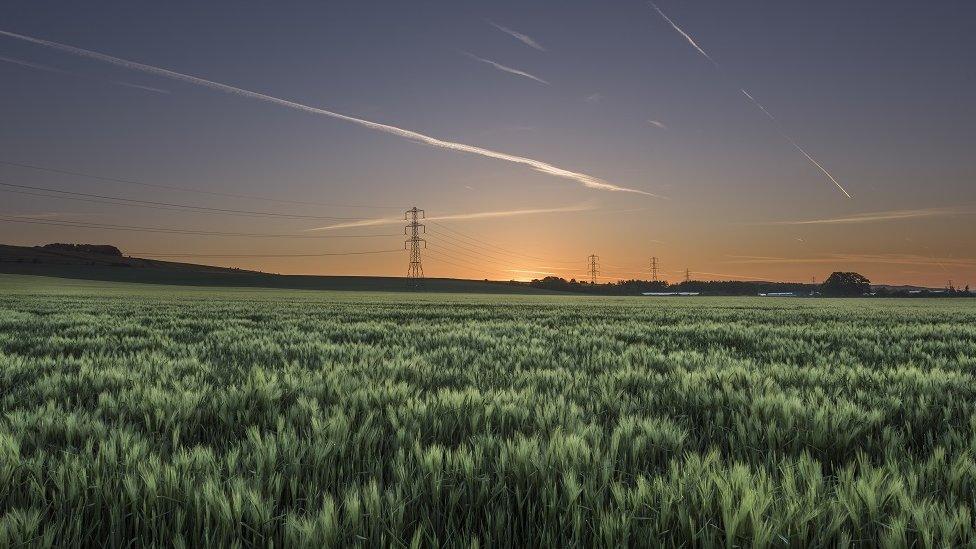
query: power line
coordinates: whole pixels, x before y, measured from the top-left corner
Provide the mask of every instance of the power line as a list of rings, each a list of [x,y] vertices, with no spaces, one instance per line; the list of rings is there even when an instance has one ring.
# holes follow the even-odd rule
[[[482,246],[473,245],[466,241],[462,241],[450,235],[431,229],[431,233],[452,240],[438,243],[442,246],[452,248],[452,252],[466,255],[478,260],[484,260],[486,257],[502,263],[511,263],[516,262],[520,264],[525,263],[525,259],[517,258],[509,254],[500,254],[486,247]],[[562,270],[567,271],[576,269],[551,267],[547,267],[551,270]]]
[[[547,259],[516,252],[466,234],[462,232],[435,221],[427,221],[430,223],[438,226],[473,241],[496,249],[509,254],[539,261],[545,261],[557,263],[574,264],[578,264],[578,260],[561,260]]]
[[[450,252],[454,254],[459,254],[478,261],[483,261],[487,258],[497,262],[510,264],[514,261],[523,262],[526,260],[520,259],[514,260],[510,258],[495,255],[491,252],[482,249],[468,248],[462,244],[434,239],[428,237],[428,241],[436,247],[450,248]],[[552,271],[558,271],[569,272],[577,270],[560,267],[546,267]],[[431,229],[432,233],[442,236],[446,238],[450,238],[450,236]],[[472,267],[481,268],[471,263]],[[430,254],[431,252],[425,252]]]
[[[453,247],[458,253],[467,253],[478,259],[482,259],[489,257],[501,262],[511,262],[516,261],[524,264],[525,259],[513,259],[500,254],[483,247],[471,247],[467,242],[458,240],[444,233],[431,229],[431,233],[451,240],[450,242],[446,241],[440,243],[446,247]]]
[[[458,263],[454,261],[443,257],[431,250],[427,250],[425,253],[436,262],[442,262],[468,271],[472,271],[482,275],[486,275],[485,278],[489,278],[491,273],[485,271],[478,267],[468,264],[467,265]]]
[[[383,234],[343,235],[327,234],[309,235],[293,234],[249,233],[209,231],[182,229],[174,229],[159,227],[132,226],[86,222],[62,221],[50,221],[42,220],[4,217],[0,216],[0,222],[34,224],[107,230],[191,235],[203,236],[275,238],[314,239],[345,238],[399,237],[397,233]]]
[[[463,263],[465,265],[458,265],[483,273],[490,272],[483,270],[485,265],[479,262],[485,258],[483,257],[455,249],[443,251],[446,255],[449,251],[451,260]],[[428,241],[433,244],[432,249],[428,249],[424,253],[429,255],[442,253],[436,250],[441,243],[433,241]],[[497,266],[497,263],[489,263],[490,266]],[[460,253],[465,257],[460,257],[455,254]],[[500,272],[502,269],[498,269]],[[476,263],[475,261],[480,261]]]
[[[58,198],[81,197],[93,199],[97,202],[107,200],[116,202],[107,202],[116,205],[126,205],[144,207],[170,209],[181,209],[231,215],[238,215],[258,217],[270,217],[298,219],[337,220],[356,221],[365,220],[361,218],[306,215],[259,211],[242,210],[219,208],[143,200],[76,192],[49,188],[0,182],[0,186],[17,189],[26,189],[61,194],[69,196],[45,196],[49,198]],[[19,194],[32,194],[24,191]]]
[[[369,251],[347,252],[322,253],[314,254],[211,254],[189,253],[147,252],[129,252],[129,257],[135,256],[156,257],[175,257],[228,258],[287,258],[341,256],[393,253],[401,252],[401,249],[393,249],[389,250],[379,250]]]
[[[333,207],[379,209],[399,209],[402,207],[396,206],[363,205],[324,203],[309,201],[296,201],[244,194],[209,191],[179,186],[145,182],[131,179],[103,176],[82,172],[15,162],[0,160],[0,164],[22,168],[87,178],[104,181],[145,187],[179,191],[214,196],[226,197],[295,205],[309,205]]]
[[[445,241],[443,242],[436,239],[430,239],[428,236],[428,242],[435,243],[447,251],[448,247],[451,253],[458,254],[477,260],[484,260],[486,256],[471,252]],[[494,260],[498,258],[490,258]]]
[[[444,254],[431,248],[423,252],[427,255],[441,260],[453,262],[458,266],[464,267],[466,268],[479,270],[484,267],[469,260],[456,257]]]

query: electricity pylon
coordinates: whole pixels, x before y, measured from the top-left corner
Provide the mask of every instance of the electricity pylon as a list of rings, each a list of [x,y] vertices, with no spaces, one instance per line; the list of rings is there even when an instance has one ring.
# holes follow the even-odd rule
[[[658,257],[652,257],[650,263],[651,277],[653,282],[659,282],[658,275]]]
[[[405,241],[404,247],[406,250],[409,243],[409,255],[408,277],[415,285],[424,278],[421,257],[421,242],[426,249],[426,240],[420,237],[421,234],[425,234],[425,225],[417,221],[425,217],[424,211],[415,206],[404,213],[404,220],[409,222],[405,227],[404,234],[410,236]]]
[[[685,276],[684,281],[686,282],[690,282],[690,271],[687,267],[685,271]]]
[[[595,254],[591,254],[588,258],[589,262],[589,268],[590,280],[592,284],[596,284],[599,272],[598,263],[599,258]]]

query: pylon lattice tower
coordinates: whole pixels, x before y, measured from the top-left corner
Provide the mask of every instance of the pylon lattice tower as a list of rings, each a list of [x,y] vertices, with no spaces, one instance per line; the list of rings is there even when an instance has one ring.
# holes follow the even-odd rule
[[[690,271],[687,267],[685,271],[685,276],[684,281],[686,282],[690,282]]]
[[[652,257],[650,263],[651,277],[653,282],[659,282],[658,271],[658,257]]]
[[[596,284],[598,276],[599,270],[598,263],[599,259],[597,255],[592,254],[588,257],[589,263],[589,268],[590,280],[592,284]]]
[[[421,234],[425,234],[425,225],[417,221],[425,217],[424,211],[415,206],[404,213],[404,220],[408,221],[403,233],[410,237],[405,240],[404,249],[409,243],[409,255],[408,278],[417,283],[424,278],[421,256],[421,243],[426,249],[426,240],[421,237]]]

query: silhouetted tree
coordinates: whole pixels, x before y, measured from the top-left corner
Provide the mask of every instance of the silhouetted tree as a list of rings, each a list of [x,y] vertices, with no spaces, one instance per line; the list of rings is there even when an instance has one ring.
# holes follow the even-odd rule
[[[821,286],[821,290],[824,295],[831,296],[858,296],[870,293],[871,289],[871,285],[870,280],[856,272],[833,272],[825,281]]]

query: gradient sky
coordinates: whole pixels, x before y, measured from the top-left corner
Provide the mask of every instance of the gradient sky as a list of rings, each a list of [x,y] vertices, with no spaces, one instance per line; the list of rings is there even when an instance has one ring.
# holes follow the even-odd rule
[[[586,255],[598,253],[605,279],[646,277],[649,257],[658,256],[663,277],[677,281],[687,267],[697,279],[821,280],[833,270],[857,270],[877,283],[976,284],[976,69],[976,3],[959,1],[685,2],[662,0],[657,4],[710,58],[710,62],[644,1],[582,2],[199,3],[11,1],[0,5],[0,30],[82,48],[445,140],[539,161],[612,184],[660,196],[597,189],[513,162],[434,147],[357,124],[93,60],[11,37],[0,35],[0,161],[221,193],[256,195],[298,203],[270,202],[124,184],[0,164],[0,183],[212,208],[352,218],[402,218],[402,210],[417,204],[431,217],[487,212],[515,213],[429,223],[425,275],[516,280],[542,276],[586,277]],[[1,186],[0,216],[49,222],[91,223],[198,231],[302,235],[399,235],[403,224],[374,225],[307,231],[343,222],[308,218],[250,217],[60,199],[7,192],[48,192]],[[402,237],[278,238],[154,233],[2,222],[1,242],[28,245],[57,241],[113,243],[129,254],[301,255],[402,249]],[[182,260],[286,273],[405,275],[408,254],[398,253],[310,257],[187,257]],[[779,132],[795,140],[855,197],[850,200]],[[740,92],[743,87],[777,118],[773,122]]]

